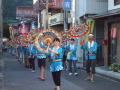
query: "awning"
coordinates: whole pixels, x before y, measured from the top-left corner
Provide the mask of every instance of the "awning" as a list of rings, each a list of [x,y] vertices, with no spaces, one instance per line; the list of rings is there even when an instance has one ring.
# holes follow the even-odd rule
[[[98,14],[93,16],[90,16],[86,19],[93,19],[102,18],[110,16],[116,15],[120,14],[120,8],[112,10],[109,10],[103,13]]]

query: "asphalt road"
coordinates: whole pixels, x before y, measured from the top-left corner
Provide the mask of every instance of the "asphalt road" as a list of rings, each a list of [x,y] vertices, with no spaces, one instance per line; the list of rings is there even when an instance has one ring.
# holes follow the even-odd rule
[[[53,89],[55,86],[53,82],[51,74],[49,70],[49,65],[47,65],[45,72],[46,77],[46,81],[41,81],[38,79],[40,71],[39,70],[36,62],[36,72],[34,73],[30,72],[29,70],[19,63],[15,57],[7,53],[4,53],[3,59],[5,60],[5,67],[4,71],[5,79],[5,90],[53,90]],[[61,90],[120,90],[120,82],[98,75],[95,75],[95,78],[96,82],[94,83],[89,82],[84,80],[86,77],[86,72],[84,70],[78,69],[78,71],[79,75],[77,76],[71,75],[73,76],[68,76],[69,72],[63,71],[62,72],[62,80]]]

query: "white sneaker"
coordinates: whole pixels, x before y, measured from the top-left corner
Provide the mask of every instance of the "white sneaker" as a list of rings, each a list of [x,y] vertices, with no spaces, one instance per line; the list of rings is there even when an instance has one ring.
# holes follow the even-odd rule
[[[30,71],[34,73],[36,71],[34,70]]]
[[[77,74],[79,73],[74,73],[75,76],[79,75]]]
[[[69,73],[69,75],[72,75],[72,73]]]

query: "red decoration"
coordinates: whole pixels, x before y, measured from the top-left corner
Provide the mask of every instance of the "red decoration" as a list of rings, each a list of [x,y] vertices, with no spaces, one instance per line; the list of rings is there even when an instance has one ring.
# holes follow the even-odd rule
[[[112,39],[116,39],[117,37],[117,28],[115,27],[114,26],[111,30],[111,37]]]
[[[107,45],[108,41],[106,40],[102,40],[102,44],[105,45]]]

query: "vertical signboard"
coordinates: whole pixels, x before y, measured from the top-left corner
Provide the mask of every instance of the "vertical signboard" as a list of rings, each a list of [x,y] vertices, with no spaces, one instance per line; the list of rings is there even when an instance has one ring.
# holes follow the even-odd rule
[[[95,20],[91,19],[90,19],[88,20],[87,21],[88,26],[89,24],[90,29],[86,35],[86,40],[84,41],[88,41],[88,35],[89,33],[93,33],[94,29]]]
[[[64,7],[63,5],[64,10],[71,10],[72,8],[72,0],[64,0],[64,5],[63,3]]]

